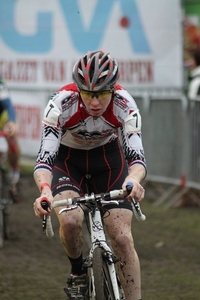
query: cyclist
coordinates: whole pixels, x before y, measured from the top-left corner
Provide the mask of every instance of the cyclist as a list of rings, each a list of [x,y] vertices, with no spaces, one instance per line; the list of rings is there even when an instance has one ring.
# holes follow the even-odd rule
[[[190,79],[188,87],[188,98],[191,100],[195,100],[200,99],[200,49],[197,49],[194,53],[193,57],[194,63],[191,69],[190,76],[189,80]]]
[[[7,141],[10,141],[12,146],[14,143],[15,149],[13,152],[13,147],[10,146],[10,143],[8,143],[8,147],[7,156],[10,169],[11,191],[11,195],[13,202],[17,203],[21,201],[20,196],[18,189],[18,184],[20,177],[20,162],[19,164],[20,156],[20,149],[18,141],[18,126],[16,120],[16,115],[14,107],[11,100],[10,94],[5,81],[0,74],[0,129],[4,131],[7,135],[6,136]]]
[[[41,143],[35,167],[34,178],[41,194],[35,201],[33,206],[36,216],[41,217],[45,214],[51,214],[51,207],[47,212],[41,208],[42,197],[47,197],[50,205],[53,201],[80,195],[85,193],[84,180],[85,174],[91,174],[93,179],[94,192],[98,193],[114,189],[125,188],[127,181],[134,184],[130,195],[140,202],[144,196],[144,190],[140,183],[145,178],[146,172],[146,166],[141,137],[141,118],[135,102],[128,92],[117,83],[119,73],[117,61],[106,52],[101,51],[91,51],[79,59],[74,66],[72,74],[73,82],[64,86],[53,95],[47,105],[44,113]],[[104,222],[112,243],[113,250],[123,264],[121,268],[121,279],[127,300],[141,299],[141,285],[139,260],[135,249],[131,231],[132,209],[131,204],[126,197],[120,206],[107,204]],[[82,266],[83,261],[82,254],[83,241],[82,230],[82,225],[84,214],[81,208],[59,215],[57,207],[55,211],[60,223],[60,228],[59,232],[61,241],[71,264],[71,273],[66,291],[69,299],[87,299],[86,289],[87,277]],[[121,139],[120,144],[119,135]]]

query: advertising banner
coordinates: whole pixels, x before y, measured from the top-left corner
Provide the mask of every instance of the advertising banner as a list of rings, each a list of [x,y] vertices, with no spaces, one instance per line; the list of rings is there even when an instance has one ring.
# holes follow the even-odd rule
[[[14,106],[16,111],[18,126],[19,124],[19,141],[22,155],[24,155],[36,157],[40,144],[42,120],[43,116],[43,112],[45,107],[46,101],[43,101],[49,96],[43,92],[34,92],[33,94],[29,91],[18,91],[14,93],[11,93],[11,97],[14,101]],[[1,139],[0,147],[0,151],[6,151],[7,147],[7,142],[3,139]]]
[[[118,62],[121,76],[119,82],[131,92],[140,89],[144,91],[159,89],[181,90],[182,86],[182,54],[183,50],[182,43],[182,14],[180,0],[50,0],[37,0],[31,1],[21,0],[0,1],[0,72],[4,77],[11,92],[12,99],[16,108],[20,130],[20,143],[22,150],[22,154],[36,156],[39,146],[41,121],[44,108],[51,93],[72,80],[72,69],[75,62],[88,51],[102,49],[110,53]]]
[[[37,0],[31,1],[21,0],[0,1],[0,69],[10,86],[14,87],[55,88],[71,80],[72,66],[78,58],[90,50],[102,49],[109,52],[118,60],[121,73],[120,82],[127,88],[137,87],[170,88],[180,88],[182,84],[182,49],[181,6],[179,0],[95,0],[91,1],[85,0]]]

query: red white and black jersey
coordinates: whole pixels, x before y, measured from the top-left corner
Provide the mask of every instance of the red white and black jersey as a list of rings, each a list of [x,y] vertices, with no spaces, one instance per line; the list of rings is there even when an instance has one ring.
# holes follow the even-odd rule
[[[75,84],[71,83],[63,87],[51,97],[46,107],[44,114],[43,123],[41,144],[36,163],[35,170],[40,169],[46,169],[51,171],[58,153],[60,144],[77,149],[88,150],[102,146],[117,138],[120,139],[124,154],[130,168],[134,163],[140,163],[146,168],[145,158],[143,148],[141,137],[141,126],[140,115],[136,103],[129,93],[117,84],[113,93],[111,102],[102,116],[94,117],[88,114],[87,110],[82,101],[78,90]]]

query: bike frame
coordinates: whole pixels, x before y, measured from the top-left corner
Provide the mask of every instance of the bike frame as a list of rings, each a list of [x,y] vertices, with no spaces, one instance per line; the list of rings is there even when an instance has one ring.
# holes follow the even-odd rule
[[[9,185],[8,180],[6,175],[6,171],[5,171],[3,166],[4,162],[4,158],[2,157],[4,153],[5,152],[0,152],[0,173],[1,171],[0,177],[1,175],[0,182],[0,248],[2,248],[4,243],[4,239],[8,239],[9,234],[8,225],[8,219],[10,212],[12,201],[9,194]],[[7,141],[13,152],[17,151],[16,150],[16,146],[12,139],[11,139]],[[5,138],[7,137],[7,134],[1,130],[0,133],[0,137]]]
[[[110,283],[112,286],[112,293],[114,294],[115,300],[121,300],[125,299],[124,294],[115,269],[115,263],[120,260],[114,255],[111,249],[107,244],[106,237],[102,220],[101,212],[99,208],[99,204],[103,205],[108,204],[119,204],[119,200],[111,200],[114,199],[119,198],[122,196],[126,196],[130,191],[132,187],[132,183],[127,183],[127,191],[121,190],[114,190],[104,194],[100,194],[96,195],[92,193],[89,195],[87,194],[83,197],[77,197],[54,201],[53,205],[54,209],[56,207],[66,206],[64,208],[60,209],[59,214],[63,213],[65,211],[69,211],[75,209],[80,205],[85,206],[89,210],[84,212],[88,214],[90,238],[91,242],[90,247],[89,254],[84,263],[90,273],[91,282],[92,286],[89,286],[90,299],[94,300],[96,296],[95,287],[93,268],[93,255],[96,248],[100,248],[104,250],[106,254],[104,261],[106,263],[110,278],[109,279]],[[49,237],[53,237],[54,234],[51,222],[51,217],[44,215],[43,218],[43,232]],[[146,216],[142,214],[139,203],[138,203],[133,199],[132,203],[135,216],[136,216],[137,220],[144,221],[146,218]],[[43,197],[41,204],[43,209],[47,210],[49,205],[47,197]]]
[[[91,243],[91,247],[89,251],[88,260],[88,264],[92,263],[94,250],[98,247],[102,248],[106,252],[108,256],[107,260],[109,260],[108,267],[110,278],[113,286],[113,290],[115,297],[116,300],[120,300],[120,298],[117,279],[115,267],[113,259],[113,254],[111,249],[108,245],[106,241],[106,238],[102,221],[100,210],[99,210],[97,206],[94,211],[90,211],[88,212],[89,222],[90,231]],[[90,271],[91,273],[91,277],[93,285],[94,287],[94,279],[93,270],[91,267]],[[93,295],[95,298],[96,293],[94,288],[94,295]]]

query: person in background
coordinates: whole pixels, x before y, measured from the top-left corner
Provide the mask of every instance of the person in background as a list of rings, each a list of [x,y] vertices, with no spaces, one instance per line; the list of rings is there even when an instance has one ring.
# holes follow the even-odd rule
[[[194,52],[193,58],[194,62],[194,63],[191,69],[190,73],[188,89],[188,96],[189,100],[196,100],[199,98],[200,100],[200,48]]]
[[[195,109],[195,100],[200,100],[200,48],[196,48],[196,50],[194,50],[190,56],[189,73],[188,79],[188,83],[187,96],[190,102],[192,109]],[[194,197],[189,197],[189,195],[183,195],[180,199],[180,200],[173,206],[178,208],[185,207],[190,207],[190,206],[194,207],[198,207],[200,205],[192,198]],[[198,119],[194,122],[196,122],[195,126],[195,130],[199,131],[198,130],[199,126],[199,121]],[[197,150],[193,147],[192,146],[192,151],[196,151]],[[193,154],[196,155],[196,153]]]
[[[126,300],[137,300],[141,299],[140,263],[135,248],[131,230],[133,213],[130,198],[135,197],[136,201],[141,201],[144,196],[144,189],[140,183],[146,177],[146,165],[141,136],[141,117],[135,101],[127,91],[117,83],[119,73],[117,61],[104,51],[91,51],[79,59],[72,71],[73,82],[66,85],[54,94],[47,105],[44,114],[41,144],[35,166],[34,179],[41,194],[35,201],[33,205],[36,216],[41,218],[51,213],[52,201],[78,196],[86,193],[84,179],[86,174],[92,175],[94,193],[106,192],[112,189],[126,189],[127,182],[132,182],[133,186],[131,193],[123,202],[118,205],[104,205],[105,213],[104,223],[111,241],[114,252],[119,257],[122,264],[120,268],[120,277],[125,294]],[[87,274],[83,267],[83,259],[82,255],[83,241],[82,225],[85,212],[80,208],[59,215],[60,208],[56,208],[55,211],[60,223],[60,238],[71,265],[71,274],[68,280],[68,286],[65,290],[69,300],[87,300]],[[44,196],[48,200],[50,207],[47,213],[40,204]],[[121,146],[119,134],[122,142]]]
[[[18,184],[20,177],[20,149],[18,141],[18,126],[16,120],[16,115],[14,107],[12,103],[9,91],[5,81],[0,74],[0,128],[6,135],[7,144],[8,144],[7,156],[9,167],[9,176],[11,184],[11,197],[14,203],[18,203],[21,199],[18,188]]]

